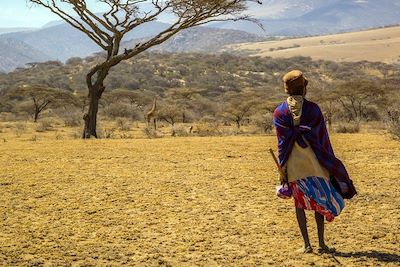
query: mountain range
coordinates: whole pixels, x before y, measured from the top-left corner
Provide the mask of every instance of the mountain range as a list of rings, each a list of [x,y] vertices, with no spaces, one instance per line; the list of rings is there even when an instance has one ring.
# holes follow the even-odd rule
[[[45,61],[49,59],[49,57],[43,53],[41,51],[30,46],[25,43],[15,39],[5,38],[0,38],[0,72],[6,72],[15,69],[15,68],[23,66],[21,63],[25,64],[30,62],[41,61]]]
[[[100,51],[96,44],[79,31],[66,24],[57,24],[59,25],[45,27],[38,30],[17,32],[0,35],[0,61],[5,63],[0,65],[0,71],[5,72],[11,71],[17,67],[21,67],[30,62],[37,61],[56,60],[65,61],[72,57],[86,57],[92,54]],[[215,52],[224,45],[260,41],[266,40],[265,38],[254,34],[230,29],[220,29],[204,27],[197,27],[197,28],[185,30],[179,33],[166,42],[152,50],[164,52]],[[140,26],[126,36],[124,40],[123,46],[127,48],[131,47],[136,43],[143,41],[165,29],[169,24],[158,22],[151,22]],[[7,51],[15,49],[8,44],[12,40],[19,45],[20,50],[12,52],[13,57],[11,58]],[[25,57],[17,57],[13,54],[28,55]],[[21,51],[25,47],[27,51]]]
[[[264,0],[262,5],[257,8],[252,4],[248,12],[257,18],[264,27],[265,31],[250,22],[243,21],[233,22],[222,22],[211,25],[218,28],[241,30],[262,35],[285,36],[299,36],[320,35],[359,30],[361,29],[374,28],[390,25],[396,25],[400,23],[400,1],[394,0],[304,0],[297,1],[292,0]]]
[[[166,43],[153,49],[160,51],[175,52],[214,52],[224,45],[260,41],[264,38],[271,36],[285,36],[289,37],[298,36],[321,35],[400,24],[400,1],[392,0],[264,0],[262,5],[250,4],[247,13],[258,19],[260,23],[264,26],[264,30],[254,23],[245,21],[212,23],[204,27],[200,27],[182,32],[172,38]],[[0,29],[0,71],[6,72],[22,66],[31,61],[56,60],[64,61],[71,57],[84,57],[99,51],[98,47],[82,33],[67,24],[60,21],[50,22],[40,29]],[[142,25],[126,36],[124,45],[128,46],[144,40],[168,27],[172,17],[168,15],[161,17],[161,21],[155,21]]]

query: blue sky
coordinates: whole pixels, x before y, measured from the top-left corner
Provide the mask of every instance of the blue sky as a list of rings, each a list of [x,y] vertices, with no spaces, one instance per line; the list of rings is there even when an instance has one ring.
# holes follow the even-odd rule
[[[33,5],[25,0],[0,0],[0,28],[30,27],[40,27],[51,21],[60,20],[60,18],[53,14],[47,9],[41,6]],[[102,12],[108,8],[103,5],[96,0],[85,0],[92,11],[97,12]],[[151,10],[154,5],[142,3],[144,10]],[[167,13],[159,17],[163,21],[169,21],[170,18]],[[75,14],[72,11],[71,14]]]
[[[46,9],[42,7],[36,6],[31,7],[30,8],[31,4],[27,4],[26,0],[0,0],[0,28],[19,27],[40,27],[49,22],[50,21],[59,20],[59,18]],[[101,7],[92,0],[87,1],[95,6],[95,11],[100,11]]]

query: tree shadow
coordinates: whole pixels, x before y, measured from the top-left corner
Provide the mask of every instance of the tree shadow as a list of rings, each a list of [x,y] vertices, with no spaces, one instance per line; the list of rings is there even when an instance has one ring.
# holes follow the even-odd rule
[[[399,263],[400,261],[400,254],[396,254],[383,252],[376,251],[371,251],[351,252],[338,252],[332,253],[333,256],[342,257],[346,257],[365,258],[363,257],[376,259],[379,261],[389,263]]]

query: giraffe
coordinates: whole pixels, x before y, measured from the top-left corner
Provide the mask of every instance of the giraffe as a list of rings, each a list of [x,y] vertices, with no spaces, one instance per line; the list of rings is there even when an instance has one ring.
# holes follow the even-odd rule
[[[152,108],[147,112],[147,122],[148,126],[150,125],[151,121],[152,120],[153,120],[154,130],[157,130],[156,119],[157,103],[157,96],[155,96],[153,102]]]

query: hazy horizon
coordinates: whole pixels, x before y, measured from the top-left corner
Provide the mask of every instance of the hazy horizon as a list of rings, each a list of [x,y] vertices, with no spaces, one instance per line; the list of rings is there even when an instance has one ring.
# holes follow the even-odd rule
[[[52,21],[60,20],[60,18],[52,13],[48,10],[43,7],[33,5],[28,3],[24,0],[9,1],[6,3],[7,0],[0,0],[0,28],[39,28],[43,26]],[[90,0],[87,2],[93,6],[96,5],[100,7],[95,9],[96,12],[101,11],[101,4],[96,3],[95,0]]]

